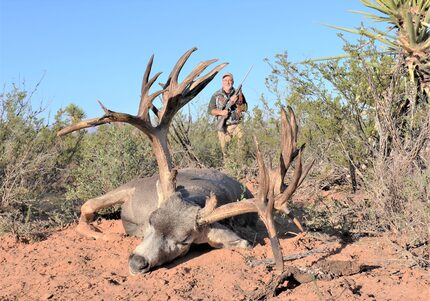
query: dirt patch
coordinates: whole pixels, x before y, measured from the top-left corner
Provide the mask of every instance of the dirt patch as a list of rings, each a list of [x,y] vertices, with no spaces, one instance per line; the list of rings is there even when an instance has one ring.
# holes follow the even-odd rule
[[[142,276],[132,276],[128,274],[127,260],[130,253],[140,241],[134,237],[121,237],[114,241],[101,241],[89,240],[78,235],[72,226],[50,236],[47,240],[31,244],[17,243],[12,236],[0,237],[0,279],[0,300],[193,300],[244,300],[265,290],[275,274],[270,264],[265,263],[251,266],[250,261],[264,260],[271,256],[270,244],[258,244],[252,250],[236,250],[212,249],[207,246],[197,246],[185,257]],[[308,234],[301,234],[295,237],[281,239],[281,244],[285,257],[294,254],[305,254],[300,258],[291,258],[286,263],[286,271],[293,271],[275,291],[273,300],[428,300],[430,281],[427,271],[413,267],[413,262],[395,249],[387,238],[363,238],[353,243],[343,243],[333,238]],[[104,232],[121,234],[123,230],[120,221],[102,221],[100,225]],[[305,275],[314,275],[307,281],[303,281],[297,271]],[[310,250],[323,250],[313,254]],[[375,267],[371,269],[362,268],[366,266]]]

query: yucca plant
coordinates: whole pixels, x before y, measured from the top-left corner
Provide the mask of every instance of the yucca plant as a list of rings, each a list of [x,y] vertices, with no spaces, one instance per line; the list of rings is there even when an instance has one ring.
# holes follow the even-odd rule
[[[328,25],[330,27],[349,32],[366,36],[377,40],[384,44],[389,52],[396,53],[400,52],[403,56],[404,64],[408,69],[411,80],[416,84],[418,89],[428,98],[430,94],[430,0],[360,0],[364,5],[379,12],[382,16],[366,12],[358,11],[352,11],[361,14],[378,22],[386,22],[390,25],[387,31],[382,31],[375,28],[368,30],[363,28],[355,29],[350,29],[336,26]]]

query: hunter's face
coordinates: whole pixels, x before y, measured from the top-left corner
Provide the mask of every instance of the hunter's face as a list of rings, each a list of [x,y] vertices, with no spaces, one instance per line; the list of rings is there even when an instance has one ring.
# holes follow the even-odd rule
[[[232,88],[234,83],[233,79],[229,76],[225,76],[222,80],[222,87],[225,92],[229,93]]]

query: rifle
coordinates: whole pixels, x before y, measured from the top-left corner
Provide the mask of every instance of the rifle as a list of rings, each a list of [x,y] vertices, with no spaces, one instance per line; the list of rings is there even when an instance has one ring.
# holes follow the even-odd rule
[[[233,95],[229,96],[229,97],[226,102],[226,105],[224,109],[228,111],[228,114],[225,116],[220,116],[220,117],[217,122],[216,126],[218,131],[220,131],[224,132],[225,123],[230,116],[231,114],[231,107],[236,103],[232,103],[230,102],[230,98],[235,95],[239,95],[242,89],[242,86],[247,77],[251,70],[253,66],[251,66]]]

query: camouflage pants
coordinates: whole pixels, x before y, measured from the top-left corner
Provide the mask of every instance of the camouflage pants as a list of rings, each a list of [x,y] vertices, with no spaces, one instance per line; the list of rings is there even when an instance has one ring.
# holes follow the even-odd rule
[[[234,124],[230,125],[227,125],[226,129],[224,132],[218,131],[218,136],[223,154],[225,155],[226,147],[226,145],[236,136],[239,141],[241,140],[243,136],[243,132],[241,124]]]

